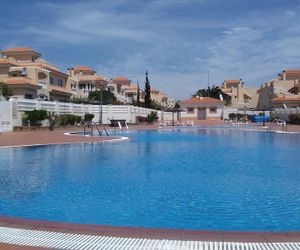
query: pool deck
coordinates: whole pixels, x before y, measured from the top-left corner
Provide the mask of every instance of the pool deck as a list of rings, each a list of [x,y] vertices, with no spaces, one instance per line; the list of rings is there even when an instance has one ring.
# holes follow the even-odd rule
[[[0,147],[9,147],[28,146],[39,145],[60,144],[87,143],[109,141],[120,139],[120,136],[85,137],[78,135],[67,135],[64,133],[71,132],[76,132],[83,131],[82,127],[72,127],[68,128],[52,131],[43,131],[21,132],[8,132],[0,134]],[[132,125],[134,126],[129,126],[129,130],[152,129],[157,129],[160,127],[157,125]],[[201,121],[198,125],[209,126],[226,125],[223,121],[215,121]],[[300,133],[300,126],[296,125],[287,125],[287,132],[293,132]],[[266,130],[266,128],[262,126],[263,125],[258,123],[248,124],[251,125],[259,125],[254,129],[261,130]],[[281,128],[279,126],[275,126],[271,131],[281,131]],[[116,129],[107,128],[110,130],[114,130]],[[169,126],[164,128],[170,128]],[[227,125],[229,127],[231,125]]]
[[[184,230],[170,229],[156,229],[125,227],[102,226],[94,225],[84,225],[68,223],[63,223],[42,221],[23,219],[11,217],[0,216],[0,228],[29,229],[35,231],[60,232],[83,235],[94,235],[121,238],[156,239],[161,240],[165,239],[176,241],[234,242],[260,243],[289,242],[295,242],[300,243],[300,232],[286,232],[282,233],[268,232],[243,232],[211,231]],[[66,135],[65,132],[75,132],[82,131],[82,128],[65,128],[67,129],[52,131],[16,132],[0,133],[0,147],[12,147],[36,145],[61,144],[84,143],[95,143],[109,141],[121,138],[113,136],[105,137],[85,137],[77,135]],[[45,249],[45,248],[29,246],[20,246],[12,243],[8,244],[4,243],[0,243],[0,249]],[[140,129],[157,129],[158,125],[152,125],[148,126],[130,126],[131,130]],[[224,125],[224,121],[210,121],[200,124],[207,126],[220,125]],[[288,132],[300,132],[300,126],[288,125]]]

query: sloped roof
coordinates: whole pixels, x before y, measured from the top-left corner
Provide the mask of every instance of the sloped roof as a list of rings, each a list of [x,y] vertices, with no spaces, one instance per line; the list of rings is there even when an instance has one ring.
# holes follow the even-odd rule
[[[4,59],[0,59],[0,65],[12,65],[16,66],[19,65],[15,62],[10,61],[12,60]]]
[[[224,103],[224,102],[218,99],[209,97],[194,97],[181,101],[182,104],[193,104],[204,103],[202,104],[208,103],[206,104],[215,103]]]
[[[286,70],[286,72],[285,70],[286,74],[300,74],[300,70]]]
[[[48,85],[48,88],[52,91],[58,92],[70,95],[71,93],[71,91],[63,87],[51,85]]]
[[[228,79],[230,80],[224,80],[224,82],[229,83],[240,83],[240,79],[237,80],[233,79]]]
[[[24,47],[18,47],[14,48],[8,48],[4,50],[1,51],[1,53],[15,53],[24,52],[22,53],[27,52],[32,52],[39,55],[40,56],[41,54],[33,49],[32,48]]]
[[[75,66],[73,69],[77,71],[90,71],[97,72],[95,70],[88,66]]]
[[[2,81],[8,85],[25,85],[37,88],[41,88],[42,87],[38,85],[30,79],[25,77],[14,77],[10,78],[2,79],[4,80]]]
[[[278,97],[274,98],[270,101],[274,102],[278,102],[291,101],[300,101],[300,97]]]
[[[129,81],[129,79],[125,77],[117,77],[112,80],[114,81]]]

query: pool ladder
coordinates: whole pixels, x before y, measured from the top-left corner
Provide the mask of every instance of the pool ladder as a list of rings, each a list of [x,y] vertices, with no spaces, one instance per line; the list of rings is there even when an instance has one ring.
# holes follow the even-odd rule
[[[97,132],[98,132],[99,136],[103,136],[103,132],[104,130],[105,135],[108,136],[109,136],[109,135],[104,125],[102,124],[100,124],[96,122],[86,122],[84,125],[84,137],[87,133],[87,129],[89,128],[90,130],[89,134],[92,136],[93,136],[93,132],[95,128]],[[103,131],[98,128],[100,127],[98,126],[102,126],[103,129]]]
[[[284,120],[276,119],[268,126],[267,131],[268,132],[270,132],[274,126],[274,125],[278,125],[281,126],[282,131],[287,131],[287,124]]]

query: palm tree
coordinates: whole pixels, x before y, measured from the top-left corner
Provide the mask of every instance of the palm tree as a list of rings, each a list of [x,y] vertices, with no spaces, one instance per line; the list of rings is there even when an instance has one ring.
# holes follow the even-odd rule
[[[226,106],[230,106],[231,104],[231,100],[230,96],[226,94],[217,86],[213,85],[211,88],[210,85],[207,89],[203,88],[204,89],[200,89],[193,95],[192,96],[194,97],[199,96],[206,97],[210,97],[218,99],[220,99],[220,95],[222,95]]]

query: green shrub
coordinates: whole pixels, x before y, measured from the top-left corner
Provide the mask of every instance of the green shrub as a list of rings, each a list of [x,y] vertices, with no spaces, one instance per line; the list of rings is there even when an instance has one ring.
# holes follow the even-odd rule
[[[300,114],[293,114],[289,115],[289,122],[292,124],[300,125]]]
[[[48,115],[47,111],[43,110],[35,110],[31,111],[25,111],[25,113],[22,120],[23,124],[25,123],[25,124],[27,123],[31,126],[41,126],[42,122],[46,119],[47,119]]]
[[[136,122],[139,123],[143,123],[147,122],[147,117],[139,116],[136,117]]]
[[[63,114],[59,116],[59,124],[63,126],[70,125],[74,126],[75,124],[80,123],[82,118],[79,116],[71,114]]]
[[[236,119],[237,117],[235,113],[230,113],[229,115],[229,119],[232,120]]]
[[[94,114],[93,114],[88,113],[84,115],[84,120],[87,122],[92,121],[94,117]]]
[[[271,121],[273,121],[277,119],[279,119],[279,117],[277,115],[271,114]]]
[[[147,117],[146,116],[146,121],[151,124],[157,121],[158,119],[157,112],[151,111],[150,115],[149,113]]]

